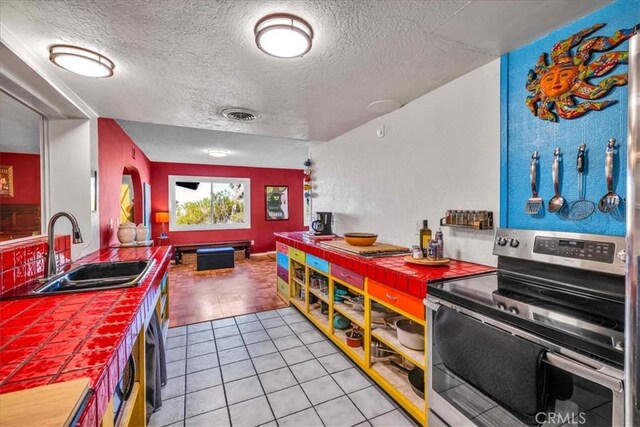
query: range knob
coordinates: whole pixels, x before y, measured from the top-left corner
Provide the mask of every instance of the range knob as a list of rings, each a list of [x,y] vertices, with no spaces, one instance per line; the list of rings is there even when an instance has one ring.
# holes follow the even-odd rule
[[[513,238],[509,240],[509,245],[514,248],[518,247],[519,245],[519,240],[515,238]]]
[[[498,303],[497,306],[498,309],[502,310],[506,310],[506,305],[502,303]]]
[[[507,243],[507,239],[504,237],[499,237],[497,240],[497,244],[500,246],[506,246]]]
[[[510,307],[508,311],[512,313],[512,314],[516,314],[516,316],[519,312],[517,308],[515,307]]]

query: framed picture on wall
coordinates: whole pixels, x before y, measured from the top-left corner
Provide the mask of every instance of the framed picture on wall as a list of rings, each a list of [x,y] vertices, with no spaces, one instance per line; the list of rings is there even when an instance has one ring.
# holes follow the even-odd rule
[[[0,166],[0,197],[14,197],[13,178],[13,166]]]
[[[289,220],[288,186],[265,186],[266,208],[266,220]]]

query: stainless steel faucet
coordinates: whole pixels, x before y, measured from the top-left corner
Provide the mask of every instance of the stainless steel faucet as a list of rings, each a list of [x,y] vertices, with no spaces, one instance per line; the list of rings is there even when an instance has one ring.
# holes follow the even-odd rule
[[[79,226],[76,219],[72,214],[64,212],[60,212],[53,215],[50,219],[48,225],[48,241],[47,264],[47,270],[45,278],[50,277],[57,274],[57,268],[55,252],[55,248],[54,227],[56,222],[60,217],[64,217],[68,218],[72,225],[72,239],[74,244],[83,243],[83,240]]]

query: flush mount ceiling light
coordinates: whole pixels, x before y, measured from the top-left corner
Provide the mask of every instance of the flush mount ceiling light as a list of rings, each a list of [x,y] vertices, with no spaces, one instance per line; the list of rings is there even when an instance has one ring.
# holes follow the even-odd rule
[[[314,36],[312,27],[304,20],[296,16],[289,14],[270,14],[258,21],[254,29],[256,43],[258,48],[269,55],[280,58],[290,58],[301,57],[311,50],[313,36]]]
[[[49,48],[50,53],[49,58],[53,63],[66,70],[88,77],[103,78],[112,76],[115,66],[112,61],[100,54],[90,50],[70,45],[54,45]]]
[[[386,114],[395,110],[401,107],[400,103],[394,100],[378,100],[380,101],[375,101],[371,103],[366,107],[368,111],[372,113],[377,115],[381,115]]]
[[[217,157],[219,158],[228,156],[229,152],[229,151],[217,149],[212,149],[214,150],[208,150],[208,154],[213,157]]]

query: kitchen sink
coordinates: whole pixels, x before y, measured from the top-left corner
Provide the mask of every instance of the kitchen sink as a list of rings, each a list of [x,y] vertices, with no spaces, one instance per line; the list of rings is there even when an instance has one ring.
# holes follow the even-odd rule
[[[113,289],[133,287],[138,285],[144,278],[153,264],[153,260],[145,260],[141,261],[131,261],[96,263],[87,264],[79,266],[67,272],[55,276],[34,290],[32,294],[54,294]]]

